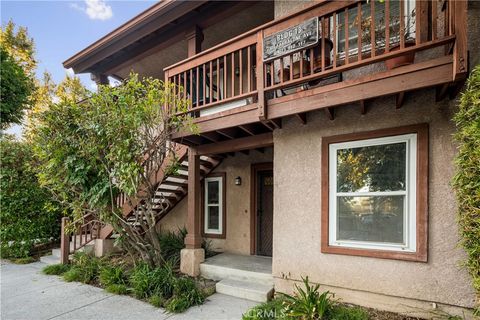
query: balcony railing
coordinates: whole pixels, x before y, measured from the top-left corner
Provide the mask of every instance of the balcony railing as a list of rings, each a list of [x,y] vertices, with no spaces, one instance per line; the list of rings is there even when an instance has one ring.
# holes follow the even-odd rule
[[[190,99],[189,112],[195,117],[201,117],[226,110],[256,103],[260,110],[272,99],[315,87],[325,85],[322,80],[337,76],[346,71],[408,54],[413,55],[418,52],[442,46],[441,55],[453,55],[454,76],[466,72],[466,35],[465,31],[466,9],[465,1],[386,0],[382,2],[372,0],[367,1],[324,1],[295,14],[266,24],[165,69],[165,80],[176,84],[178,97]],[[316,29],[316,42],[310,46],[304,46],[297,50],[287,50],[282,54],[272,56],[270,52],[265,53],[264,41],[281,41],[282,34],[302,24],[311,21]],[[273,34],[277,39],[271,40]]]

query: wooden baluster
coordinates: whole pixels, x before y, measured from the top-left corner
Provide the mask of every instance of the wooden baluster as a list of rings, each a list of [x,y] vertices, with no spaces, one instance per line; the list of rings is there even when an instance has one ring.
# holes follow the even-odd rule
[[[69,259],[70,247],[70,238],[68,234],[66,232],[66,225],[68,224],[69,220],[67,217],[63,217],[61,221],[61,253],[60,262],[63,264],[67,264]]]
[[[232,52],[231,55],[231,60],[232,64],[231,68],[232,72],[231,78],[232,84],[232,97],[236,96],[235,95],[235,52]]]
[[[193,107],[193,69],[190,69],[189,72],[189,79],[190,83],[189,88],[189,96],[190,104],[189,108],[192,109]]]
[[[362,60],[362,39],[363,35],[362,26],[362,3],[360,2],[358,2],[357,9],[357,19],[358,23],[357,36],[357,49],[358,47],[357,54],[357,60],[360,61]]]
[[[389,49],[390,47],[390,4],[389,0],[385,0],[385,51],[386,53],[390,51]]]
[[[217,100],[217,101],[221,100],[220,91],[220,62],[219,58],[217,58],[216,63],[216,82]]]
[[[196,107],[198,107],[200,102],[200,100],[199,93],[200,95],[199,89],[200,85],[199,87],[199,68],[197,65],[196,70]]]
[[[74,233],[73,231],[73,237],[72,235],[73,241],[73,250],[76,250],[77,234],[76,229]],[[69,251],[70,249],[70,244],[68,244],[69,246]]]
[[[251,71],[252,67],[251,62],[251,46],[248,46],[247,49],[247,91],[249,94],[252,90],[251,89]]]
[[[187,99],[187,74],[186,70],[183,74],[183,92],[182,99]]]
[[[437,38],[437,12],[438,8],[437,4],[437,0],[432,0],[431,3],[431,16],[432,22],[431,20],[432,32],[432,40],[436,40]]]
[[[370,6],[371,4],[371,23],[370,27],[371,27],[370,33],[371,39],[371,56],[372,58],[375,57],[376,53],[375,26],[375,1],[371,1]]]
[[[202,81],[203,85],[203,101],[202,105],[206,105],[207,101],[206,103],[206,64],[203,64],[203,77]]]
[[[272,61],[271,62],[269,66],[270,67],[271,83],[272,87],[275,83],[274,67],[274,60]]]
[[[303,76],[303,72],[304,56],[304,52],[303,50],[299,52],[300,58],[300,64],[299,68],[300,76],[298,77],[302,78]]]
[[[347,7],[345,10],[345,64],[346,66],[349,62],[349,16],[349,11]]]
[[[224,76],[223,81],[223,85],[224,95],[226,99],[227,97],[227,55],[224,55],[223,60],[224,60],[223,65]]]
[[[239,93],[240,95],[243,94],[243,59],[243,55],[242,53],[243,49],[241,49],[237,52],[239,52]]]
[[[292,81],[293,79],[293,71],[294,67],[293,54],[291,54],[290,56],[289,54],[290,62],[290,68],[289,81]]]
[[[209,66],[209,77],[210,75],[209,82],[209,103],[212,103],[213,101],[213,61],[210,61]]]
[[[337,64],[337,23],[337,16],[335,12],[333,14],[333,68],[336,68]]]
[[[310,50],[309,48],[310,62],[310,74],[313,75],[314,73],[314,50],[312,47]],[[283,59],[282,57],[282,61],[283,63]],[[283,71],[282,69],[282,73],[283,75]]]
[[[321,22],[321,67],[322,73],[325,69],[325,61],[326,57],[325,56],[325,19],[322,15]]]
[[[400,35],[399,33],[400,40],[400,49],[403,49],[405,46],[405,14],[404,2],[403,0],[399,0],[400,4]]]
[[[280,65],[280,73],[279,80],[280,78],[280,83],[283,83],[284,81],[284,74],[283,70],[284,68],[284,64],[283,57],[279,59]]]

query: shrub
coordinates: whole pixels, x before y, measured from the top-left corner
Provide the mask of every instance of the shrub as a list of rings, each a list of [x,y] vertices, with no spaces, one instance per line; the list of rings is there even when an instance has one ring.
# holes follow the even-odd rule
[[[459,109],[454,118],[457,129],[455,136],[456,140],[459,144],[458,152],[455,161],[457,167],[453,182],[458,204],[458,218],[459,230],[461,237],[461,243],[467,253],[468,257],[466,265],[473,279],[473,285],[477,292],[477,302],[480,302],[480,184],[480,69],[480,65],[474,68],[468,80],[466,89],[460,99]],[[477,305],[476,313],[480,316],[480,305]]]
[[[134,293],[137,298],[144,299],[154,295],[158,295],[168,299],[173,293],[173,288],[175,279],[172,268],[168,264],[160,268],[152,268],[144,263],[139,263],[133,270],[129,278],[129,281]]]
[[[12,263],[17,264],[29,264],[34,262],[37,261],[35,258],[28,256],[30,257],[15,258],[10,260]]]
[[[36,175],[34,168],[36,161],[33,155],[32,145],[27,142],[17,141],[10,136],[2,135],[0,139],[0,201],[1,205],[0,210],[0,249],[2,258],[20,258],[29,256],[32,252],[34,244],[45,243],[59,239],[61,213],[56,202],[52,200],[51,194],[45,189],[41,187]]]
[[[318,284],[311,286],[309,283],[308,277],[302,278],[305,288],[305,290],[296,284],[295,285],[295,293],[293,296],[281,293],[285,300],[285,309],[287,316],[295,318],[314,319],[322,319],[330,310],[333,304],[331,297],[334,295],[327,291],[320,294]]]
[[[63,279],[67,282],[71,282],[75,281],[82,282],[83,280],[83,273],[81,269],[79,267],[73,266],[67,271],[63,274]]]
[[[337,320],[368,320],[369,316],[367,312],[363,308],[355,306],[349,306],[338,304],[331,308],[327,317],[328,319]]]
[[[49,275],[62,275],[66,272],[71,268],[71,265],[63,264],[52,264],[54,265],[49,265],[43,268],[42,271],[44,274]]]
[[[189,302],[187,297],[183,296],[174,296],[166,302],[165,307],[165,308],[168,312],[175,313],[180,313],[184,311],[190,307],[191,306]]]
[[[189,306],[198,305],[204,302],[205,298],[201,290],[197,286],[195,282],[192,278],[186,277],[180,277],[175,279],[174,286],[174,296],[184,298],[188,302]]]
[[[269,320],[284,319],[286,318],[285,311],[283,304],[284,300],[281,298],[276,298],[272,300],[261,304],[252,308],[242,316],[242,320]]]
[[[125,285],[127,280],[127,278],[124,271],[121,267],[115,266],[102,266],[100,267],[99,276],[99,280],[100,284],[106,287],[112,285]]]
[[[127,294],[129,290],[128,291],[128,287],[124,284],[111,284],[105,287],[105,289],[106,291],[114,294],[123,295]]]
[[[163,307],[165,303],[165,299],[163,297],[156,295],[152,296],[148,299],[148,301],[149,303],[158,308]]]
[[[187,231],[185,227],[182,228],[179,228],[177,232],[169,231],[161,232],[159,236],[160,247],[162,248],[162,256],[164,260],[169,262],[176,266],[180,263],[180,251],[185,247],[184,242],[185,237],[187,233]]]

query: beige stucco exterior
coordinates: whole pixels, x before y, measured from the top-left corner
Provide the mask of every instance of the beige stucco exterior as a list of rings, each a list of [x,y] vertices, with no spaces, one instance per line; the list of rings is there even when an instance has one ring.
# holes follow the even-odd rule
[[[322,110],[308,113],[306,125],[302,125],[296,117],[283,118],[282,129],[274,130],[274,149],[262,154],[252,150],[248,156],[238,153],[224,160],[215,172],[226,172],[227,199],[227,224],[226,239],[210,239],[215,250],[246,255],[250,254],[250,173],[252,163],[274,161],[274,221],[273,244],[273,271],[276,291],[291,292],[295,283],[303,276],[309,276],[311,281],[322,285],[322,289],[334,291],[343,301],[398,312],[412,312],[416,315],[428,317],[431,310],[439,316],[443,312],[471,317],[471,309],[475,304],[475,294],[471,284],[471,278],[461,264],[466,256],[458,244],[455,197],[451,185],[454,168],[453,160],[456,150],[452,137],[455,128],[451,119],[455,110],[455,101],[444,100],[435,103],[435,89],[407,93],[404,105],[399,109],[395,109],[395,96],[366,101],[368,113],[361,115],[359,105],[348,105],[335,108],[335,119],[330,121]],[[429,123],[429,181],[428,262],[415,262],[321,253],[321,137],[395,127],[420,123]],[[184,199],[161,223],[162,228],[175,229],[185,225],[187,203]],[[275,3],[275,17],[277,18],[310,5],[311,1],[277,1]],[[469,33],[470,65],[479,63],[480,39],[473,33]],[[469,30],[478,30],[480,7],[479,3],[469,2]],[[350,79],[384,68],[382,63],[343,74],[344,79]],[[417,55],[417,61],[430,59],[436,52],[425,52]],[[242,186],[234,186],[234,180],[239,175],[242,179]]]
[[[227,157],[213,172],[226,172],[226,178],[225,184],[226,188],[226,239],[221,239],[207,238],[211,243],[212,249],[219,252],[226,252],[246,255],[250,255],[250,215],[251,169],[251,165],[255,163],[273,162],[273,150],[270,148],[266,148],[263,153],[253,150],[247,155],[240,153],[236,153],[234,157]],[[187,210],[187,200],[185,197],[160,223],[160,227],[166,230],[177,230],[185,225]],[[242,181],[240,186],[234,184],[235,177],[240,177]]]

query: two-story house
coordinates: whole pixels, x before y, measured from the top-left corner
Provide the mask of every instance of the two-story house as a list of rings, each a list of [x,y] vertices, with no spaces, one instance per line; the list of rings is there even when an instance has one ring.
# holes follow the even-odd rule
[[[159,222],[159,227],[172,230],[186,226],[188,231],[181,257],[181,271],[194,276],[201,275],[221,281],[216,285],[219,292],[260,300],[269,296],[273,290],[288,292],[304,276],[337,294],[343,301],[392,311],[411,312],[425,316],[432,310],[469,315],[475,303],[475,296],[468,273],[459,265],[466,255],[458,245],[455,196],[450,184],[454,169],[455,144],[452,139],[456,96],[472,66],[479,63],[480,39],[480,6],[478,2],[458,0],[312,1],[165,1],[158,3],[65,61],[64,66],[78,73],[90,73],[98,83],[106,83],[108,76],[123,79],[132,71],[174,83],[185,90],[177,92],[191,102],[189,112],[200,130],[199,135],[179,131],[170,138],[183,147],[178,150],[182,163],[178,176],[164,176],[159,182],[159,192],[175,205]],[[224,253],[206,260],[201,245],[203,238],[209,239],[216,250]]]

